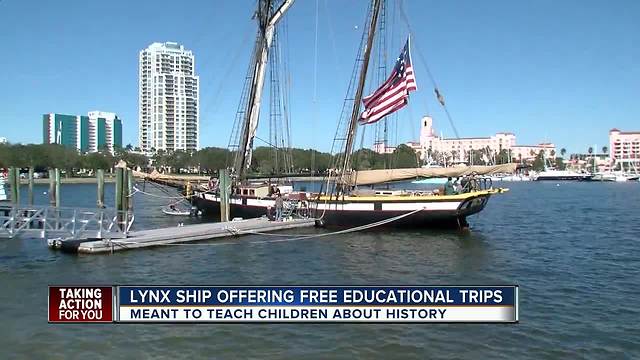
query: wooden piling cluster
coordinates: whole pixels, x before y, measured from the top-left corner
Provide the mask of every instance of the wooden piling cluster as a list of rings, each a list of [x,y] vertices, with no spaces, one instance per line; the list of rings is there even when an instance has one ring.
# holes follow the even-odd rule
[[[116,170],[116,200],[115,198],[116,209],[124,212],[133,210],[133,200],[131,196],[133,192],[134,178],[132,170],[125,167],[118,167]],[[61,173],[60,169],[48,169],[49,187],[48,193],[50,207],[61,207]],[[13,205],[16,206],[20,204],[20,169],[15,167],[10,167],[8,174],[8,183],[11,189],[10,198]],[[104,189],[105,179],[104,170],[100,169],[96,170],[97,190],[97,208],[106,208],[104,197],[105,187]],[[28,205],[34,205],[34,168],[28,168],[28,193],[27,197]]]

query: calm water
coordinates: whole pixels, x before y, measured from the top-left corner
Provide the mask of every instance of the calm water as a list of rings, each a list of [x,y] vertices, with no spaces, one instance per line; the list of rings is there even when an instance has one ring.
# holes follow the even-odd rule
[[[126,252],[105,256],[75,256],[50,251],[42,240],[0,240],[0,353],[16,358],[239,358],[384,358],[503,359],[520,358],[553,359],[557,358],[620,359],[640,358],[640,183],[540,183],[510,183],[511,193],[493,198],[482,213],[470,219],[472,234],[424,231],[371,232],[290,242],[250,244],[263,238],[251,235],[231,244],[211,242],[211,246],[178,246]],[[426,284],[520,284],[520,324],[512,325],[423,324],[419,325],[311,325],[47,325],[47,284],[93,284]],[[177,220],[160,214],[161,199],[136,197],[137,228],[175,225]],[[64,206],[94,206],[95,185],[64,185]],[[45,187],[39,187],[39,202],[46,202]],[[106,198],[114,197],[110,186]]]

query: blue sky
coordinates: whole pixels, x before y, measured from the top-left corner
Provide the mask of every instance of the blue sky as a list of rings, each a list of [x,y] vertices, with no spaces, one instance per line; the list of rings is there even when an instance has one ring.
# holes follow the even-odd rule
[[[411,95],[410,105],[395,117],[391,140],[403,142],[417,138],[419,116],[430,113],[438,130],[451,137],[454,133],[434,98],[432,86],[416,51],[423,52],[445,98],[460,136],[486,136],[499,131],[514,131],[519,145],[550,141],[571,151],[584,151],[590,145],[605,145],[609,128],[640,130],[640,14],[640,1],[616,1],[608,2],[592,0],[483,1],[463,0],[452,1],[404,0],[404,5],[414,31],[413,60],[419,89]],[[39,1],[0,0],[0,135],[14,142],[41,142],[41,115],[49,112],[83,114],[91,110],[114,111],[124,120],[124,143],[137,144],[137,70],[138,52],[153,42],[177,41],[195,52],[197,72],[201,77],[201,146],[227,146],[251,49],[255,25],[251,19],[255,0],[205,1],[89,1],[81,0]],[[315,0],[297,0],[288,15],[293,146],[329,149],[355,57],[368,1],[318,0],[319,17],[317,82],[314,87]],[[389,65],[409,32],[399,15],[393,20],[393,0],[388,4]],[[260,132],[268,131],[264,120]]]

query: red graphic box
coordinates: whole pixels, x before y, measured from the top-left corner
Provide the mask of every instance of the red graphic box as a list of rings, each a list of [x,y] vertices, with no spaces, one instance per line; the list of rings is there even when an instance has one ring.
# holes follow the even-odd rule
[[[84,322],[113,322],[113,287],[89,286],[49,286],[49,301],[48,322],[73,322],[77,323]]]

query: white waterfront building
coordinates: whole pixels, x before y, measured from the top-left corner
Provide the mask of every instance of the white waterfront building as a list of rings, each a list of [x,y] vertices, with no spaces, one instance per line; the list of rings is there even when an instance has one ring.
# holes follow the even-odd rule
[[[405,144],[414,149],[424,161],[428,156],[429,151],[437,152],[449,155],[450,159],[455,162],[463,162],[468,161],[470,150],[476,150],[489,149],[496,154],[503,150],[507,150],[513,161],[530,161],[534,160],[537,154],[542,150],[545,157],[550,158],[556,156],[555,144],[549,143],[542,143],[535,145],[516,145],[516,135],[510,132],[499,132],[494,135],[485,137],[451,138],[446,138],[442,136],[438,136],[433,125],[433,119],[429,116],[424,116],[420,121],[420,137],[419,142],[412,141]],[[387,146],[382,142],[376,142],[372,148],[373,151],[380,153],[393,153],[396,148]]]
[[[195,61],[193,53],[182,45],[172,42],[154,43],[139,53],[139,146],[144,153],[151,153],[158,150],[182,150],[193,151],[199,149],[199,78],[195,73]]]

